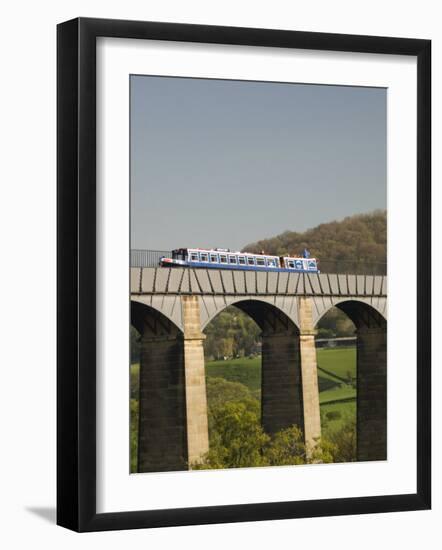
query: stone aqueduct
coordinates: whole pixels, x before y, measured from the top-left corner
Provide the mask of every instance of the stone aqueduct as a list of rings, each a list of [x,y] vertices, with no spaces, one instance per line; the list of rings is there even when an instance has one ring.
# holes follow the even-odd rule
[[[346,313],[356,326],[357,342],[357,454],[359,460],[382,460],[386,458],[386,430],[387,276],[310,274],[169,268],[131,268],[131,321],[141,335],[138,467],[140,472],[181,470],[198,461],[209,449],[204,357],[204,329],[217,314],[230,305],[235,305],[255,320],[262,332],[262,426],[269,434],[294,424],[302,427],[308,451],[321,433],[315,341],[315,327],[320,318],[334,305]]]

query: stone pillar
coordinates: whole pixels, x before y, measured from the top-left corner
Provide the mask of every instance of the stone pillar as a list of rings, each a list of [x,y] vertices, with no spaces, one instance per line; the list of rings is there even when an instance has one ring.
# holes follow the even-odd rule
[[[301,429],[303,429],[302,393],[299,349],[299,344],[297,335],[291,332],[275,333],[264,333],[262,335],[262,426],[267,433],[271,434],[296,424]]]
[[[303,410],[304,424],[303,428],[305,439],[307,454],[310,454],[316,443],[316,441],[321,435],[321,429],[319,395],[315,341],[315,333],[312,314],[312,302],[310,298],[300,297],[298,300],[298,311],[300,331],[299,341],[300,345]]]
[[[148,334],[141,337],[139,412],[138,472],[155,472],[177,470],[183,470],[187,468],[187,456],[185,424],[184,363],[184,350],[183,341],[179,334],[153,336]]]
[[[360,327],[357,331],[357,457],[359,461],[378,460],[386,460],[387,456],[387,381],[386,374],[387,352],[386,326],[373,328]]]
[[[205,336],[201,330],[199,301],[197,296],[183,296],[181,299],[182,305],[184,332],[184,361],[186,416],[188,465],[197,462],[209,451],[207,404],[204,353],[203,343]]]

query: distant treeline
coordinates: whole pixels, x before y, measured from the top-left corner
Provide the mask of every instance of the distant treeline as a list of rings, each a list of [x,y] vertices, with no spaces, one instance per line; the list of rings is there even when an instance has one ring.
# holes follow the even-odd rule
[[[204,343],[204,349],[206,358],[211,359],[221,359],[228,357],[249,356],[260,352],[260,329],[250,317],[237,308],[232,305],[215,317],[215,318],[207,327],[205,331],[206,339]]]
[[[243,251],[258,253],[262,251],[268,254],[280,255],[298,255],[306,248],[310,251],[312,256],[320,259],[320,267],[322,271],[333,271],[333,264],[345,266],[345,263],[352,264],[362,269],[365,264],[371,273],[374,266],[378,266],[379,272],[386,263],[387,226],[386,211],[378,210],[371,213],[351,216],[339,221],[325,223],[301,233],[292,231],[287,231],[277,236],[252,243],[244,247]],[[330,269],[325,268],[330,264]]]
[[[261,331],[254,321],[246,314],[234,306],[230,306],[218,315],[214,319],[205,329],[206,339],[204,343],[204,350],[206,359],[213,360],[236,357],[251,356],[261,353]],[[354,336],[355,328],[352,322],[343,312],[336,308],[332,308],[320,321],[317,327],[317,338],[330,338],[346,336]]]

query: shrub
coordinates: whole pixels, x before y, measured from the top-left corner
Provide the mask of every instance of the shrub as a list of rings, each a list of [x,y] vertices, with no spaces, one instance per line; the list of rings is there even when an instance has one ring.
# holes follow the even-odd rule
[[[340,419],[342,415],[340,410],[333,410],[326,413],[326,416],[328,420],[335,420]]]

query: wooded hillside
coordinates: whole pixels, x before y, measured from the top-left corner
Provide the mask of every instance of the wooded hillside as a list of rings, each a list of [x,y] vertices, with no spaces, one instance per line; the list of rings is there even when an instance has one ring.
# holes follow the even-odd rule
[[[342,220],[321,224],[302,233],[291,231],[287,231],[277,236],[249,244],[243,248],[243,251],[258,253],[262,251],[268,254],[281,255],[300,255],[304,248],[308,249],[313,257],[319,258],[322,264],[329,262],[358,262],[362,264],[385,264],[386,259],[387,226],[386,211],[377,210],[371,213],[351,216]]]

